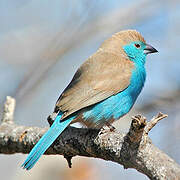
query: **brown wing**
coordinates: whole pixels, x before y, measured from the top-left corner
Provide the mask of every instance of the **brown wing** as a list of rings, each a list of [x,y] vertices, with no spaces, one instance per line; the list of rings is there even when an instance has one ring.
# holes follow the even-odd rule
[[[113,95],[114,95],[128,87],[130,80],[132,69],[134,67],[132,62],[125,57],[121,57],[111,53],[105,52],[98,52],[92,56],[78,69],[70,83],[61,95],[58,100],[56,106],[63,112],[65,112],[62,119],[79,110],[86,107],[97,103]]]

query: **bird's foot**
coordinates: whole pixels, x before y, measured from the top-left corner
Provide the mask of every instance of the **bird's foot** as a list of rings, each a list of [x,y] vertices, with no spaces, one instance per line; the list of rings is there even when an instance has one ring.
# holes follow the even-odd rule
[[[115,132],[115,129],[117,129],[108,122],[106,122],[106,126],[108,127],[111,132]]]
[[[110,132],[110,130],[103,127],[100,129],[99,135],[100,133],[100,135],[105,134]]]
[[[100,131],[100,134],[103,134],[111,132],[115,132],[116,128],[109,123],[106,123],[106,127],[102,127]]]

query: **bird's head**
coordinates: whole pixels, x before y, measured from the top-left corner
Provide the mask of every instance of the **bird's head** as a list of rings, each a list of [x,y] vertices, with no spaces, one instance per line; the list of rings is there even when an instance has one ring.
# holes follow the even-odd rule
[[[141,35],[140,33],[135,30],[124,30],[126,31],[121,31],[117,33],[103,43],[102,47],[106,48],[104,49],[109,49],[109,50],[122,55],[122,54],[126,56],[132,61],[136,63],[145,63],[145,61],[147,54],[158,52],[157,50],[150,45],[146,43],[144,39]]]
[[[132,41],[131,43],[124,46],[123,47],[123,48],[127,55],[130,59],[131,60],[136,63],[143,63],[143,64],[145,63],[146,55],[152,53],[158,52],[157,50],[150,45],[145,43],[146,42],[140,41]]]

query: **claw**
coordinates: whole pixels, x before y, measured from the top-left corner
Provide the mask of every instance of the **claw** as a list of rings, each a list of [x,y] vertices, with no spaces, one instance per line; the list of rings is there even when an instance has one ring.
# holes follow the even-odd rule
[[[115,132],[115,129],[117,129],[108,122],[106,122],[106,126],[110,129],[111,132]]]

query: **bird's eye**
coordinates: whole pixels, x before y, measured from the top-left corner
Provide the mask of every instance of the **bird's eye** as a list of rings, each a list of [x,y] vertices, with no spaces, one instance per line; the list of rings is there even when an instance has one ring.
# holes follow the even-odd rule
[[[141,47],[140,44],[135,44],[136,49],[137,48],[140,48]]]

